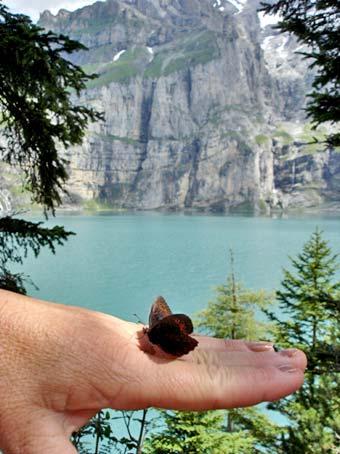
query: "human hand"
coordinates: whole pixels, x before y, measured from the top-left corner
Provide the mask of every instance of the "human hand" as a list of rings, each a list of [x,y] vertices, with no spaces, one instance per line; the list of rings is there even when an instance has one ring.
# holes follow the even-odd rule
[[[175,359],[152,355],[142,350],[144,333],[140,325],[97,312],[47,302],[0,290],[0,447],[7,454],[75,454],[76,450],[69,441],[71,433],[83,425],[102,408],[123,409],[127,410],[154,407],[188,410],[201,410],[247,406],[278,399],[297,390],[303,382],[303,372],[306,366],[306,358],[302,352],[294,349],[276,353],[270,344],[215,339],[204,336],[195,336],[199,343],[196,349],[188,355]]]

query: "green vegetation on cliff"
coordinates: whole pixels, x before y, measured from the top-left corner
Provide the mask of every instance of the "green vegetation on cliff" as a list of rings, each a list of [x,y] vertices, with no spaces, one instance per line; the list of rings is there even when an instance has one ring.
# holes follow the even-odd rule
[[[134,47],[127,50],[121,55],[117,61],[103,65],[99,70],[97,79],[89,81],[86,88],[94,88],[103,86],[115,82],[123,83],[128,82],[129,79],[138,75],[142,69],[150,55],[146,47]]]
[[[210,31],[201,31],[197,33],[190,33],[183,39],[176,41],[169,46],[166,45],[160,48],[154,56],[150,54],[149,50],[145,47],[133,47],[127,50],[120,56],[118,60],[110,63],[105,63],[86,65],[83,69],[94,71],[98,73],[99,77],[88,82],[87,88],[94,88],[108,85],[113,82],[126,83],[130,79],[139,75],[143,77],[152,78],[158,78],[200,64],[204,64],[215,58],[219,55],[215,34]]]
[[[200,64],[204,64],[218,57],[219,53],[215,34],[211,31],[203,31],[190,34],[183,39],[176,41],[173,45],[160,50],[145,71],[145,77],[158,78],[162,76],[166,76],[174,72],[178,71]]]

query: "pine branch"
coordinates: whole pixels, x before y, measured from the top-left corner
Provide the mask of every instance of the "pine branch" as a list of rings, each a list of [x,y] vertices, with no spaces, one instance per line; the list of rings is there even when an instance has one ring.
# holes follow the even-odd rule
[[[79,67],[66,60],[63,55],[86,49],[83,45],[65,36],[47,32],[32,23],[28,17],[9,13],[5,5],[0,5],[0,108],[2,115],[3,133],[6,139],[6,147],[2,147],[2,160],[13,165],[19,165],[26,178],[26,184],[33,194],[33,201],[43,205],[46,213],[50,210],[54,213],[55,208],[61,204],[63,194],[67,194],[64,187],[67,177],[67,161],[60,156],[59,146],[67,148],[71,145],[80,144],[84,136],[88,122],[102,120],[104,116],[90,106],[83,106],[75,104],[75,98],[86,86],[87,81],[93,79],[97,75],[88,75]]]

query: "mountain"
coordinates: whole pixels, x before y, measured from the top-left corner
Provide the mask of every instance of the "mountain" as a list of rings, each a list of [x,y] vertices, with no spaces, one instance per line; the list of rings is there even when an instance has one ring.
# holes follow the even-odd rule
[[[307,68],[308,62],[293,52],[302,50],[292,37],[279,34],[269,26],[262,28],[257,9],[260,3],[256,0],[107,0],[70,12],[62,9],[55,17],[48,10],[41,14],[39,25],[51,30],[69,35],[85,44],[90,50],[73,56],[73,61],[100,76],[90,82],[79,100],[105,112],[106,122],[91,125],[83,145],[68,151],[70,182],[69,189],[76,204],[98,202],[121,208],[146,209],[193,209],[223,211],[243,208],[267,211],[297,207],[334,206],[340,201],[340,153],[334,150],[325,151],[319,145],[309,144],[314,136],[323,137],[325,128],[313,133],[304,116],[305,94],[310,88],[314,76]]]

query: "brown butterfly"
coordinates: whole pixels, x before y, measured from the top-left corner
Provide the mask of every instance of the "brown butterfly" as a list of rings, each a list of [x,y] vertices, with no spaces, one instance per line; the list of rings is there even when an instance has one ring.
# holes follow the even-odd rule
[[[151,343],[157,345],[166,353],[179,357],[188,353],[194,349],[198,345],[198,341],[189,335],[193,332],[193,325],[191,320],[186,314],[172,314],[171,310],[163,297],[160,295],[152,305],[149,317],[149,327],[146,332]]]

